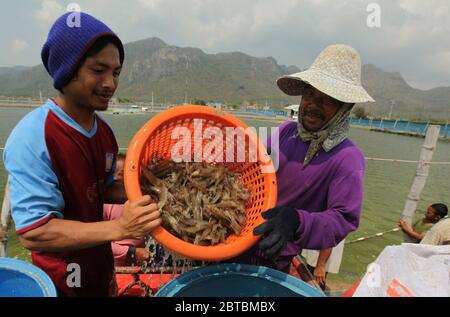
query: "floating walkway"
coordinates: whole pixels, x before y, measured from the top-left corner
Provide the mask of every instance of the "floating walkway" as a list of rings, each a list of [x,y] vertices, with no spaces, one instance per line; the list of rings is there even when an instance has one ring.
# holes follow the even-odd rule
[[[360,127],[369,129],[373,131],[396,134],[418,137],[425,137],[428,128],[432,124],[429,122],[417,122],[402,120],[395,120],[373,119],[366,119],[358,118],[360,119],[353,118],[351,123],[352,127]],[[440,124],[440,135],[439,135],[441,139],[450,139],[450,126],[447,122],[446,124]]]

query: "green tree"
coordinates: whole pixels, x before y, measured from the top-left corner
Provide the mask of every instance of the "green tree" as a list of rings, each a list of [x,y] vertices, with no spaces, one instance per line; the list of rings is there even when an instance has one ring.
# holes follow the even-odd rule
[[[227,107],[228,109],[235,110],[239,109],[239,105],[235,104],[228,104]]]
[[[121,103],[130,103],[131,101],[131,99],[123,97],[118,97],[118,102]]]
[[[198,99],[193,99],[192,104],[195,105],[202,105],[206,106],[207,104],[204,100]]]

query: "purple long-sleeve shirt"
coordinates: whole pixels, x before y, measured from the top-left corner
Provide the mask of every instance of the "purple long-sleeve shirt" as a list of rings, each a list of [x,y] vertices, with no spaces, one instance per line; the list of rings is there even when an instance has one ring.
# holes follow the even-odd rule
[[[279,161],[277,173],[278,199],[277,206],[287,206],[294,207],[297,211],[301,220],[296,233],[296,240],[287,243],[275,265],[266,260],[256,246],[238,258],[238,262],[246,262],[273,267],[283,271],[288,271],[292,258],[298,254],[303,248],[310,249],[323,249],[336,246],[347,235],[358,228],[363,197],[363,181],[365,166],[364,156],[359,148],[347,139],[327,153],[322,148],[307,167],[303,170],[303,161],[310,143],[302,141],[297,135],[297,122],[285,122],[279,128]],[[274,156],[276,149],[271,141],[272,135],[266,143]]]

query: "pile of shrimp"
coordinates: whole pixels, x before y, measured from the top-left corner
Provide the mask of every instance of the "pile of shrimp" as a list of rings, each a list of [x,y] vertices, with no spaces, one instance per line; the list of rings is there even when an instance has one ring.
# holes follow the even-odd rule
[[[242,183],[239,174],[222,165],[209,165],[205,163],[189,162],[176,163],[172,161],[155,161],[142,168],[141,190],[143,194],[148,194],[156,201],[161,212],[162,224],[164,228],[179,238],[197,245],[211,246],[225,241],[228,236],[232,234],[239,235],[247,220],[245,207],[251,196],[251,189]]]

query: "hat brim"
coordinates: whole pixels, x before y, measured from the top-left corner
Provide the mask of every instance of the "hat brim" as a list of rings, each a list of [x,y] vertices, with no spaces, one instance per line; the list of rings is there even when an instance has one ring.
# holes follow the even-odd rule
[[[320,91],[333,98],[346,103],[354,103],[375,102],[375,101],[362,86],[357,86],[331,77],[321,72],[313,70],[307,70],[302,72],[290,75],[284,76],[278,79],[277,82],[278,87],[286,94],[292,96],[297,96],[302,95],[305,84],[309,84]]]

